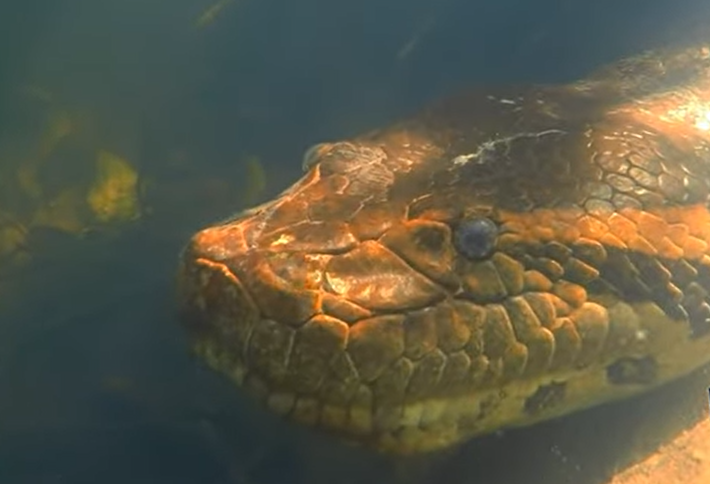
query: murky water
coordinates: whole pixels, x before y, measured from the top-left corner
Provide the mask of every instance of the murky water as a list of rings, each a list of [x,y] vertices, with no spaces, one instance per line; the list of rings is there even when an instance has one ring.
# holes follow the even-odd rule
[[[301,155],[312,143],[345,137],[396,119],[431,99],[473,83],[564,81],[580,76],[604,62],[647,48],[703,34],[710,10],[702,1],[558,1],[359,1],[355,2],[224,0],[62,1],[34,0],[1,7],[0,22],[0,483],[327,483],[400,482],[599,484],[612,474],[626,449],[652,447],[658,433],[647,429],[661,418],[691,421],[704,411],[704,397],[678,397],[698,390],[704,374],[647,397],[528,429],[491,436],[447,453],[413,461],[374,456],[279,422],[244,400],[236,390],[189,358],[184,337],[174,315],[174,274],[179,251],[191,233],[206,224],[273,196],[300,176]]]

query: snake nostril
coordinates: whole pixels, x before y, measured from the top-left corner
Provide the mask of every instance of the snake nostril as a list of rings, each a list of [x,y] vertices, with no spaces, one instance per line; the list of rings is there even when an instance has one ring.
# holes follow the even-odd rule
[[[312,168],[319,160],[322,155],[334,145],[331,143],[323,142],[325,143],[319,143],[312,146],[307,149],[303,156],[302,163],[302,170],[306,172]]]
[[[480,217],[462,221],[456,228],[454,235],[454,244],[457,250],[466,257],[470,259],[480,259],[488,257],[493,251],[498,235],[498,229],[496,225],[491,219]]]
[[[232,259],[236,256],[244,253],[247,249],[247,244],[241,227],[232,224],[206,228],[194,235],[185,249],[185,256],[194,259],[206,259],[215,262],[223,262]]]

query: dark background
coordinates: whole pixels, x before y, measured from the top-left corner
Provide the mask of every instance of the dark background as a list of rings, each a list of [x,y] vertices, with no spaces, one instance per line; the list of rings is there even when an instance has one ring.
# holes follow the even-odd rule
[[[268,176],[268,196],[272,196],[299,177],[302,152],[313,143],[351,135],[405,115],[430,100],[467,85],[479,83],[566,81],[583,75],[603,63],[651,47],[710,37],[710,7],[705,0],[444,0],[336,1],[234,0],[205,28],[195,28],[195,20],[211,2],[189,0],[26,0],[0,5],[0,149],[21,131],[26,110],[17,92],[25,85],[45,85],[63,105],[89,109],[98,121],[93,136],[137,161],[142,171],[158,178],[180,177],[171,162],[176,152],[186,153],[194,171],[230,176],[241,153],[258,153]],[[0,292],[0,483],[198,483],[203,484],[370,483],[599,484],[634,450],[653,445],[646,428],[664,419],[691,419],[699,407],[677,396],[698,384],[678,384],[652,397],[582,413],[566,419],[473,442],[442,456],[402,461],[368,455],[282,424],[241,399],[236,391],[186,357],[186,343],[174,318],[173,276],[180,247],[198,227],[242,208],[225,200],[217,213],[144,223],[113,238],[76,241],[45,234],[36,247],[35,263],[20,275],[5,276],[15,289]],[[414,37],[418,39],[407,56],[401,51]],[[234,179],[235,190],[243,189],[244,180]]]

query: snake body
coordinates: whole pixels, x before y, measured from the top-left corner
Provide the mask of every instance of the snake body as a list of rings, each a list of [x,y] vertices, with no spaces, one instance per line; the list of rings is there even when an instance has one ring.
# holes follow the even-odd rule
[[[303,177],[274,200],[196,233],[181,255],[180,278],[182,317],[196,354],[277,413],[384,452],[409,453],[439,449],[499,429],[530,424],[651,389],[694,370],[710,359],[710,49],[703,45],[649,52],[608,65],[583,80],[559,85],[506,86],[473,90],[438,102],[413,117],[352,139],[319,145],[306,152]]]

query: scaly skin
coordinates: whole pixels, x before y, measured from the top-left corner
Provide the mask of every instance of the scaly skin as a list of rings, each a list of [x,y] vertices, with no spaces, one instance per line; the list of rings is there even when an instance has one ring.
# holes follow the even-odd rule
[[[710,360],[710,211],[710,49],[697,47],[649,53],[614,64],[579,82],[548,86],[512,86],[469,92],[444,101],[412,118],[348,141],[320,145],[306,153],[304,177],[274,200],[195,234],[182,255],[180,273],[182,315],[196,354],[280,414],[385,452],[409,453],[433,450],[506,427],[527,425],[653,388],[687,373]],[[477,259],[458,252],[454,234],[468,220],[484,218],[498,227],[492,250]]]

